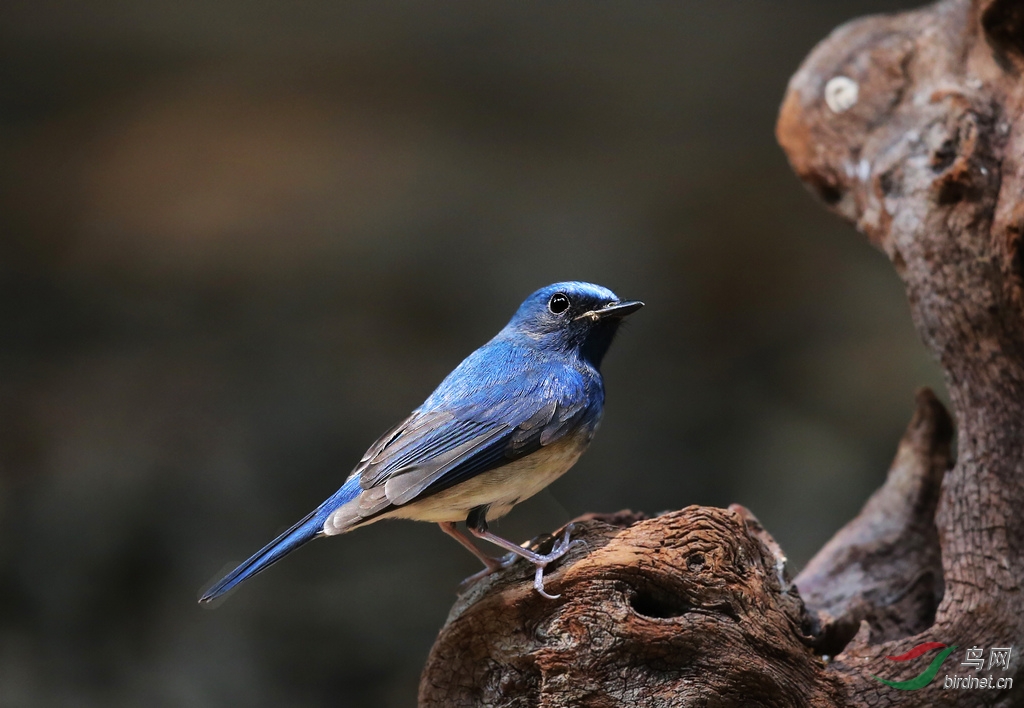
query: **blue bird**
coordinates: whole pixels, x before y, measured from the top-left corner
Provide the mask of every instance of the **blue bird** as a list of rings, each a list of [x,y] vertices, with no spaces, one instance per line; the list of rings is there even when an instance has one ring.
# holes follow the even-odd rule
[[[604,400],[603,380],[599,368],[623,318],[644,306],[640,301],[623,301],[607,288],[584,282],[562,282],[540,289],[528,297],[502,331],[463,361],[411,415],[383,434],[365,453],[340,489],[321,505],[210,588],[200,597],[200,603],[209,603],[316,537],[338,535],[388,517],[434,522],[478,557],[486,569],[466,580],[474,580],[522,558],[535,565],[535,590],[553,599],[543,588],[543,568],[569,551],[571,526],[546,556],[490,533],[486,521],[507,514],[516,504],[536,494],[572,467],[588,446],[600,422]],[[470,533],[509,552],[502,560],[485,555],[455,523],[464,520]]]

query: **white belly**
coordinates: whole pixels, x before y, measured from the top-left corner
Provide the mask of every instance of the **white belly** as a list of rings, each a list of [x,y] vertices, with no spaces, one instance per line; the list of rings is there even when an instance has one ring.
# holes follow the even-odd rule
[[[401,518],[432,522],[464,521],[472,509],[482,506],[489,506],[488,519],[496,519],[508,513],[514,505],[538,493],[571,468],[589,444],[590,434],[579,434],[542,448],[529,455],[499,468],[485,472],[445,490],[389,511],[381,518]]]

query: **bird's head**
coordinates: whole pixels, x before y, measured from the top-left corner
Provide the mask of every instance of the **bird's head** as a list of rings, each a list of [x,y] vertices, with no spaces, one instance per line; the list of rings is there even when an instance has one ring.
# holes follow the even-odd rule
[[[535,292],[524,301],[504,330],[506,334],[527,339],[533,346],[554,351],[575,351],[596,367],[600,364],[623,318],[643,307],[643,302],[622,300],[609,289],[591,283],[571,281],[550,285]]]

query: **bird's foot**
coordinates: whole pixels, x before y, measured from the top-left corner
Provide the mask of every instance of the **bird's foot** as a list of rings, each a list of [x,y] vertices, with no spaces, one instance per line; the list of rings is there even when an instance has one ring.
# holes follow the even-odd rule
[[[459,586],[461,590],[467,589],[478,581],[498,571],[510,567],[519,557],[517,554],[510,552],[499,558],[488,558],[489,562],[485,562],[485,568],[467,577],[460,582]]]
[[[575,527],[571,522],[559,540],[554,545],[551,552],[547,554],[542,554],[515,544],[507,540],[497,536],[483,528],[470,528],[471,533],[480,538],[511,552],[499,561],[491,559],[501,564],[500,568],[507,567],[515,562],[516,558],[520,557],[532,563],[536,567],[534,586],[538,593],[547,599],[557,599],[560,595],[551,595],[544,590],[543,573],[546,566],[562,557],[578,544],[587,545],[581,540],[571,540],[571,534]],[[488,568],[466,580],[472,582],[493,572],[499,568],[492,569],[488,562]]]
[[[575,527],[571,522],[566,528],[562,536],[554,545],[551,552],[547,554],[539,554],[533,553],[533,558],[528,558],[535,566],[534,589],[542,596],[548,599],[556,599],[561,596],[547,593],[544,587],[543,574],[547,565],[564,556],[574,547],[578,545],[587,545],[582,539],[571,540],[571,534]]]

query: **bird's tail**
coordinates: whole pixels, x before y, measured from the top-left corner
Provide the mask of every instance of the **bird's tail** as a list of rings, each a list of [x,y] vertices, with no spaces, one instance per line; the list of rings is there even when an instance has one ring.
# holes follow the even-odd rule
[[[334,509],[356,498],[360,491],[358,477],[347,481],[345,485],[322,505],[298,522],[224,577],[203,593],[199,600],[201,604],[208,603],[230,591],[240,583],[269,567],[291,552],[312,540],[321,534],[325,520]]]
[[[198,601],[203,605],[227,593],[240,583],[267,568],[297,548],[314,539],[322,528],[323,520],[316,510],[311,513],[275,539],[204,592]]]

